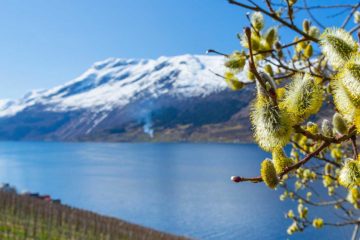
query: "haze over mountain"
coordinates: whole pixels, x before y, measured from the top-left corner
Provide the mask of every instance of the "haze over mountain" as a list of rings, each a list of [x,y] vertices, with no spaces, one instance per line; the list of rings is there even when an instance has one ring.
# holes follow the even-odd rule
[[[0,100],[0,139],[5,140],[81,141],[249,141],[251,137],[251,131],[248,116],[249,104],[253,96],[254,90],[250,87],[237,92],[230,91],[223,80],[211,72],[223,73],[223,57],[218,57],[195,55],[184,55],[173,57],[161,57],[155,60],[147,59],[124,59],[112,58],[96,63],[79,77],[63,85],[46,90],[32,91],[19,100]]]

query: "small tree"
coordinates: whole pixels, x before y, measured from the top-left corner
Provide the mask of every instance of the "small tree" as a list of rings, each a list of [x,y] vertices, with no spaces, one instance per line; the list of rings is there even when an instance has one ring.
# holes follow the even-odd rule
[[[360,132],[360,61],[359,44],[352,36],[360,27],[359,3],[353,5],[341,4],[334,6],[317,6],[309,7],[304,0],[302,6],[295,0],[284,0],[279,3],[269,0],[265,0],[263,6],[252,0],[242,1],[228,0],[231,4],[254,11],[248,15],[249,25],[239,37],[243,50],[228,54],[220,53],[214,50],[208,50],[225,56],[227,69],[224,78],[232,90],[239,90],[249,84],[255,84],[257,91],[252,106],[250,117],[253,128],[255,141],[264,150],[272,153],[272,159],[265,159],[260,166],[260,176],[252,177],[232,176],[232,181],[237,183],[242,182],[264,183],[270,188],[283,189],[280,200],[292,199],[297,201],[297,211],[289,210],[287,217],[293,221],[286,232],[290,234],[302,231],[308,227],[321,228],[325,226],[354,226],[353,239],[357,236],[360,223],[360,190],[360,165],[355,135]],[[336,8],[350,11],[342,24],[339,28],[325,28],[314,16],[311,11],[315,8],[320,9]],[[308,214],[308,206],[321,206],[336,212],[338,219],[326,219]],[[294,42],[282,43],[278,34],[279,27],[289,28],[294,34]],[[305,19],[301,28],[294,23],[294,12],[307,11],[314,24]],[[273,19],[278,25],[265,28],[264,17]],[[241,82],[236,75],[244,71],[250,82]],[[349,30],[344,30],[353,18],[355,25]],[[291,145],[291,151],[288,156],[283,149],[287,145]],[[327,190],[318,192],[319,183]],[[326,108],[326,114],[320,114],[320,107]],[[310,116],[314,122],[309,121]]]

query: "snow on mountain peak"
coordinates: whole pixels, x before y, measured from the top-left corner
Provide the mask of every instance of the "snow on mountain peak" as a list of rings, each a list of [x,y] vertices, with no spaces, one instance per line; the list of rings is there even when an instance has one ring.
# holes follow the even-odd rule
[[[91,111],[104,111],[123,106],[135,100],[142,98],[156,98],[166,94],[175,97],[205,96],[213,92],[220,91],[226,88],[226,84],[218,77],[213,74],[210,70],[221,74],[224,72],[223,63],[224,59],[221,57],[197,55],[183,55],[173,57],[160,57],[156,60],[150,59],[133,59],[111,58],[97,62],[90,68],[81,75],[68,83],[46,90],[33,91],[25,95],[22,99],[16,100],[0,100],[0,117],[9,116],[14,115],[28,107],[35,105],[40,105],[45,107],[49,111],[63,111],[83,109],[88,109]]]

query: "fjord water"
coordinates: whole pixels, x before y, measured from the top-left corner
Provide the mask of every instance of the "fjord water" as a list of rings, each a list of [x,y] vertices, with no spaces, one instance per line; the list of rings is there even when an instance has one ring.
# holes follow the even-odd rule
[[[321,230],[307,229],[304,233],[291,236],[286,235],[286,227],[291,224],[290,220],[284,219],[285,212],[291,207],[296,211],[296,203],[289,201],[285,203],[279,202],[279,191],[271,191],[262,184],[245,183],[241,184],[234,184],[228,179],[233,175],[258,176],[260,162],[269,155],[254,145],[222,144],[157,144],[93,143],[57,143],[35,142],[1,142],[0,147],[0,181],[15,185],[18,189],[47,194],[60,199],[66,204],[123,219],[128,221],[171,233],[189,236],[198,239],[309,239],[349,239],[352,229],[331,229]],[[322,216],[317,212],[309,211],[310,217]]]

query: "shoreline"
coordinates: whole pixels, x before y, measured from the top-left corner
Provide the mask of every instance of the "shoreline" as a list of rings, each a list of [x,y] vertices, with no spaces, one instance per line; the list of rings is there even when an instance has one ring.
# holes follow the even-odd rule
[[[189,240],[189,238],[174,235],[155,230],[115,218],[106,216],[89,211],[76,208],[58,203],[50,202],[27,195],[20,195],[14,192],[7,192],[0,189],[0,238],[4,240],[17,239],[25,239],[30,240],[35,239],[80,240],[84,239],[91,240],[124,240],[141,240]]]

